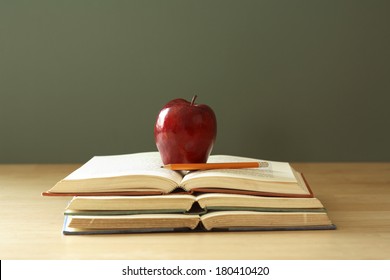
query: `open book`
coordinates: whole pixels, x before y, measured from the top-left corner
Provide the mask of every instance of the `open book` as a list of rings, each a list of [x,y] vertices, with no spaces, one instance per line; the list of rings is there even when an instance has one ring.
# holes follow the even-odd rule
[[[331,222],[323,205],[317,198],[268,197],[233,194],[213,193],[208,193],[195,196],[187,194],[177,194],[146,196],[99,196],[89,197],[85,196],[75,197],[70,201],[65,211],[64,234],[92,234],[115,233],[183,231],[232,231],[277,230],[331,229],[336,228]]]
[[[323,204],[316,198],[303,198],[271,197],[255,196],[235,194],[211,193],[196,196],[187,194],[178,194],[147,196],[98,196],[90,197],[84,196],[74,197],[69,203],[65,211],[65,215],[81,215],[85,216],[90,215],[124,215],[135,214],[158,213],[206,213],[210,211],[232,210],[257,211],[292,212],[302,211],[311,212],[325,212]]]
[[[143,195],[166,194],[178,191],[190,193],[202,193],[213,192],[276,196],[297,197],[312,197],[313,195],[302,175],[294,170],[288,163],[268,161],[268,167],[262,168],[234,169],[204,170],[183,173],[162,168],[162,162],[158,152],[147,152],[134,154],[107,156],[97,156],[93,158],[58,183],[42,195],[84,195],[88,196],[95,195]],[[258,161],[262,160],[233,156],[213,155],[209,157],[208,162],[225,162]]]
[[[201,215],[173,214],[146,214],[126,215],[104,216],[66,216],[63,231],[64,235],[77,234],[89,234],[154,232],[181,231],[239,231],[262,230],[295,230],[318,229],[336,229],[329,219],[326,213],[316,212],[267,212],[245,211],[216,211]]]

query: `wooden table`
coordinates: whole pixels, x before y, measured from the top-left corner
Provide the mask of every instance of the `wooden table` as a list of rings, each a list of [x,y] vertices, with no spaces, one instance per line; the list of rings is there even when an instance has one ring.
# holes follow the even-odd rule
[[[315,194],[323,203],[328,210],[330,218],[337,226],[338,230],[272,232],[190,233],[166,233],[88,236],[62,236],[63,211],[70,198],[63,197],[57,198],[41,196],[41,192],[46,190],[80,165],[73,164],[41,165],[37,164],[17,165],[0,165],[0,259],[390,259],[390,163],[298,163],[292,165],[298,170],[304,173]]]

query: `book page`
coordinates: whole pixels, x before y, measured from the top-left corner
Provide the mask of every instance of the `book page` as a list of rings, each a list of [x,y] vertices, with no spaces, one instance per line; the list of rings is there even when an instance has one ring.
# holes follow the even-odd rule
[[[230,194],[226,194],[209,193],[205,194],[197,195],[196,199],[202,208],[218,207],[222,206],[226,208],[227,207],[240,207],[263,208],[273,209],[275,210],[288,208],[291,209],[323,209],[324,207],[320,201],[316,198],[300,198],[278,197],[274,197],[254,196],[250,195]]]
[[[73,198],[66,208],[66,210],[87,211],[119,210],[151,210],[156,209],[160,210],[167,209],[171,210],[176,209],[180,209],[189,210],[196,199],[193,195],[180,194],[174,195],[170,194],[168,195],[146,196],[91,196],[85,197],[79,196]]]
[[[288,162],[281,162],[262,160],[250,158],[233,156],[223,155],[214,155],[210,156],[208,162],[212,163],[225,162],[238,162],[259,161],[268,163],[268,167],[255,168],[235,169],[204,170],[188,173],[185,177],[183,181],[195,178],[202,177],[225,177],[243,178],[253,180],[257,180],[273,182],[298,182]]]
[[[66,225],[71,228],[90,229],[134,229],[157,228],[188,228],[193,229],[199,224],[200,219],[199,215],[177,214],[136,214],[134,215],[120,215],[98,216],[72,216],[68,217],[69,223]]]
[[[288,227],[301,226],[332,225],[326,212],[319,213],[315,212],[266,212],[244,211],[218,211],[205,214],[206,215],[201,216],[201,220],[206,229],[222,227],[267,227],[284,226]]]
[[[163,164],[159,152],[146,152],[144,153],[104,156],[96,156],[94,157],[78,169],[66,177],[64,180],[76,180],[96,178],[104,178],[125,176],[132,175],[156,176],[171,179],[179,184],[183,176],[178,172],[166,169],[161,167]]]

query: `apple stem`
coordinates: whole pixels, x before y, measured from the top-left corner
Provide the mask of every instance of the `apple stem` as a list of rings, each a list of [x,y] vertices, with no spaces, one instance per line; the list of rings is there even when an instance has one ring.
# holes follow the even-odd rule
[[[191,106],[193,106],[195,101],[197,97],[197,95],[194,95],[191,102]]]

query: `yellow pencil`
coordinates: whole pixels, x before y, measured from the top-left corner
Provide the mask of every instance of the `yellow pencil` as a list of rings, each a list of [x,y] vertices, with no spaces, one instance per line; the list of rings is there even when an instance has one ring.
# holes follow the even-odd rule
[[[172,164],[168,164],[161,167],[172,170],[198,170],[219,169],[232,169],[249,168],[253,168],[268,167],[268,162],[226,162],[222,163],[188,163]]]

